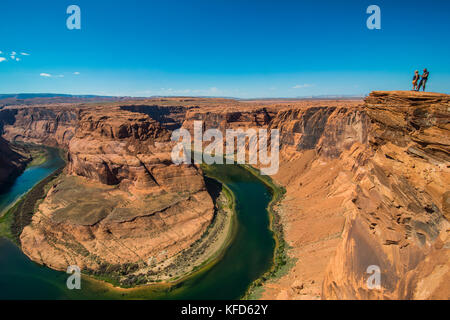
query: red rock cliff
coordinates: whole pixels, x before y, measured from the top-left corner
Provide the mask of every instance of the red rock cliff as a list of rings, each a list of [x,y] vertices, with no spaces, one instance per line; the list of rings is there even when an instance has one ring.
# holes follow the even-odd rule
[[[69,263],[93,270],[97,270],[105,265],[135,263],[145,267],[149,259],[163,255],[167,258],[175,255],[198,240],[212,221],[214,210],[212,200],[205,188],[204,180],[197,167],[185,165],[179,166],[173,165],[169,154],[172,148],[169,132],[148,116],[126,111],[104,109],[84,111],[80,114],[79,125],[75,135],[70,141],[67,174],[57,180],[33,217],[32,223],[25,228],[21,236],[22,249],[33,260],[58,269],[65,269]]]
[[[365,109],[371,122],[369,129],[369,143],[366,148],[355,151],[353,157],[359,160],[352,170],[353,174],[352,209],[347,213],[342,239],[334,256],[329,265],[323,288],[323,298],[350,299],[382,298],[387,299],[418,299],[435,298],[448,299],[450,294],[449,209],[450,174],[449,170],[450,150],[450,95],[402,92],[373,92],[366,100]],[[368,276],[367,267],[375,264],[381,268],[381,290],[370,290],[366,283]]]
[[[70,140],[74,134],[78,119],[78,108],[74,105],[64,105],[60,106],[12,106],[1,110],[0,115],[0,123],[3,128],[3,134],[4,138],[10,141],[20,141],[30,143],[41,144],[66,148]]]

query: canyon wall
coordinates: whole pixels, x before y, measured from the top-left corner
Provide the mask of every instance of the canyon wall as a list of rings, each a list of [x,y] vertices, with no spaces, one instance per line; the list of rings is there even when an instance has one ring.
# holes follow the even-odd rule
[[[352,158],[359,159],[360,165],[352,167],[353,177],[352,205],[345,215],[345,223],[341,241],[328,267],[323,287],[323,297],[335,299],[427,299],[448,299],[450,294],[450,247],[448,213],[450,178],[449,164],[450,156],[450,96],[424,93],[418,94],[403,92],[374,92],[366,99],[365,108],[371,123],[369,130],[369,146],[353,151]],[[367,284],[371,264],[380,269],[381,289],[370,289]]]
[[[16,177],[20,175],[26,167],[27,163],[31,160],[27,154],[17,146],[13,146],[6,140],[0,136],[0,190],[3,190],[4,187],[12,183]]]
[[[0,112],[0,128],[4,138],[13,142],[18,141],[27,143],[42,144],[50,146],[57,146],[67,148],[69,142],[74,135],[77,124],[79,110],[76,105],[57,105],[53,106],[12,106],[3,108]]]
[[[68,147],[68,164],[66,174],[57,179],[34,215],[31,224],[25,227],[20,239],[23,251],[33,260],[57,269],[65,269],[71,263],[88,270],[104,269],[111,265],[125,265],[130,263],[145,267],[151,258],[166,259],[187,248],[200,238],[212,220],[214,211],[213,203],[207,191],[199,168],[187,165],[176,166],[172,163],[170,155],[172,145],[169,132],[158,123],[146,115],[117,110],[92,110],[80,111],[78,128]]]
[[[225,129],[242,129],[244,130],[250,128],[267,128],[272,118],[276,113],[275,109],[268,111],[266,107],[229,108],[225,107],[221,108],[201,108],[192,108],[187,111],[185,119],[183,123],[183,128],[187,129],[193,133],[194,121],[202,121],[204,129],[218,129],[225,133]]]
[[[185,119],[186,113],[189,107],[181,106],[165,106],[153,105],[128,105],[120,106],[120,109],[123,110],[140,113],[147,114],[151,118],[160,123],[161,125],[169,130],[174,130],[180,127]]]
[[[305,108],[280,111],[270,123],[270,127],[281,129],[282,160],[279,173],[273,178],[287,189],[286,195],[278,209],[289,247],[290,268],[287,274],[265,284],[262,298],[297,299],[405,299],[449,298],[450,290],[448,285],[450,276],[448,207],[450,186],[449,165],[449,95],[403,92],[373,92],[361,106],[332,106]],[[381,288],[370,288],[367,283],[374,267],[380,270]]]
[[[25,169],[27,163],[31,160],[29,152],[15,143],[18,142],[40,144],[59,147],[67,149],[69,142],[73,136],[77,126],[79,109],[71,105],[43,106],[19,106],[14,106],[2,107],[0,110],[0,143],[0,186],[10,183]]]
[[[288,105],[259,105],[189,108],[182,126],[192,131],[195,120],[203,120],[203,130],[217,128],[224,132],[228,129],[266,128],[280,130],[281,163],[279,173],[273,177],[276,181],[287,188],[286,197],[278,208],[287,242],[290,246],[291,268],[288,274],[275,281],[266,283],[263,298],[298,299],[393,299],[448,298],[448,226],[449,178],[448,166],[449,126],[448,95],[401,92],[373,92],[364,103],[356,101],[331,101],[311,102]],[[371,265],[380,269],[381,289],[370,289],[367,284]]]

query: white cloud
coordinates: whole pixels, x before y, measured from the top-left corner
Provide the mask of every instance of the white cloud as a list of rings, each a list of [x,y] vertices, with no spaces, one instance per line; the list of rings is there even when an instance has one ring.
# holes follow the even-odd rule
[[[76,75],[80,75],[80,72],[75,72],[72,74]]]
[[[9,55],[7,52],[4,52],[0,51],[0,54],[4,54],[8,56],[13,61],[17,61],[17,62],[22,60],[23,59],[16,56],[18,55],[16,51],[12,51]],[[25,56],[29,56],[30,54],[23,52],[21,52],[20,55]],[[3,57],[0,59],[0,63],[2,61],[7,61],[7,59]]]
[[[63,75],[54,75],[47,73],[40,73],[41,78],[42,77],[53,78],[62,78],[65,76]]]
[[[295,86],[291,88],[295,89],[298,89],[310,87],[313,85],[309,84],[297,84],[299,85],[295,85]]]
[[[0,62],[6,61],[6,58],[2,57],[0,57]]]

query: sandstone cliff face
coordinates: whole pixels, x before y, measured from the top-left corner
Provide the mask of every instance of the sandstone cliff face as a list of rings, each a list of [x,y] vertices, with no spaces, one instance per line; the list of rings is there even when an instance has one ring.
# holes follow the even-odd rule
[[[303,108],[280,111],[273,119],[270,124],[269,128],[276,128],[280,130],[280,145],[282,149],[283,161],[301,156],[302,152],[308,150],[316,150],[318,154],[330,158],[334,158],[339,157],[342,152],[349,149],[355,142],[364,143],[367,141],[367,117],[363,110],[357,106],[348,106],[330,106]]]
[[[30,159],[29,157],[15,147],[11,146],[10,143],[1,137],[0,138],[0,192],[7,185],[11,183],[25,168]]]
[[[108,114],[103,111],[88,111],[81,114],[76,136],[71,141],[69,147],[69,156],[68,173],[90,178],[109,185],[124,184],[127,179],[132,181],[137,180],[144,182],[152,186],[156,185],[155,179],[142,160],[151,153],[156,163],[160,160],[157,156],[158,151],[167,157],[169,150],[168,146],[169,132],[161,128],[160,124],[146,116],[122,111],[113,112]]]
[[[284,227],[286,240],[292,248],[289,253],[296,261],[288,274],[277,281],[266,284],[263,298],[296,299],[398,299],[449,298],[450,290],[448,286],[450,273],[448,208],[449,180],[449,95],[403,92],[373,92],[361,106],[327,106],[282,110],[274,117],[269,126],[280,129],[281,135],[282,160],[279,173],[273,178],[287,188],[286,196],[278,209]],[[379,266],[381,273],[381,289],[369,289],[367,283],[369,277],[368,266]]]
[[[173,130],[181,127],[186,115],[186,113],[189,107],[181,106],[170,106],[148,105],[127,105],[119,107],[120,109],[139,113],[147,114],[149,117],[158,122],[165,128],[169,130]]]
[[[280,129],[280,144],[282,155],[282,160],[287,160],[300,155],[303,150],[316,150],[322,155],[332,158],[338,157],[342,151],[348,149],[356,142],[364,143],[367,139],[367,114],[358,105],[359,101],[343,101],[337,102],[323,101],[322,104],[311,102],[312,106],[304,103],[299,106],[283,106],[269,105],[265,107],[245,106],[234,108],[192,108],[187,111],[183,127],[193,133],[194,121],[203,121],[203,131],[210,129],[220,129],[224,134],[226,129],[240,129],[245,130],[250,128],[257,129]]]
[[[145,115],[118,110],[106,111],[91,110],[81,112],[77,134],[70,140],[67,174],[57,180],[34,216],[31,224],[25,228],[21,236],[22,250],[34,260],[57,269],[64,269],[71,264],[95,270],[107,265],[133,263],[145,266],[151,257],[159,257],[162,253],[166,258],[176,254],[198,240],[212,221],[214,210],[212,201],[206,190],[202,175],[197,167],[184,165],[180,166],[173,165],[169,154],[172,148],[169,132],[158,123]]]
[[[323,297],[328,298],[348,299],[373,298],[398,299],[450,298],[450,258],[449,251],[448,192],[450,188],[449,156],[450,152],[450,97],[445,95],[402,92],[374,92],[366,100],[366,110],[371,122],[368,147],[355,150],[352,157],[360,158],[360,165],[353,167],[353,187],[352,201],[355,205],[347,214],[342,240],[329,266],[323,289]],[[381,290],[371,290],[367,288],[367,269],[371,264],[381,268]]]
[[[449,95],[405,92],[374,92],[360,105],[349,102],[327,103],[321,105],[284,108],[271,117],[268,127],[280,129],[281,161],[279,173],[273,177],[287,189],[286,197],[278,208],[287,242],[292,248],[288,254],[297,260],[286,276],[266,284],[263,298],[295,299],[398,299],[449,298],[450,289],[447,285],[450,273],[448,208],[449,182]],[[381,268],[381,290],[370,290],[367,285],[369,274],[366,269],[373,264]]]
[[[3,136],[6,140],[13,141],[19,141],[29,143],[42,144],[50,146],[57,146],[67,148],[68,143],[74,134],[78,118],[78,108],[71,106],[58,106],[38,107],[19,106],[15,107],[9,107],[5,108],[0,111],[0,125],[3,129]]]
[[[304,106],[280,110],[273,118],[268,127],[280,129],[280,171],[272,178],[287,189],[285,198],[276,210],[280,216],[286,242],[291,248],[288,253],[292,260],[289,264],[293,265],[288,274],[276,281],[270,281],[264,285],[265,291],[262,298],[281,299],[321,299],[322,285],[326,268],[339,243],[341,234],[345,223],[345,213],[352,204],[350,186],[346,185],[352,174],[344,168],[342,159],[345,153],[351,153],[353,148],[367,144],[369,120],[360,101],[323,101],[320,105]],[[357,158],[350,162],[356,166],[358,162]]]
[[[202,121],[204,130],[211,129],[220,129],[224,134],[226,129],[242,129],[244,130],[250,128],[267,128],[272,118],[276,113],[273,111],[268,111],[267,108],[256,107],[238,108],[229,107],[223,106],[225,107],[205,108],[206,107],[200,108],[196,107],[192,108],[187,111],[185,120],[183,123],[183,128],[187,129],[193,133],[194,121]]]

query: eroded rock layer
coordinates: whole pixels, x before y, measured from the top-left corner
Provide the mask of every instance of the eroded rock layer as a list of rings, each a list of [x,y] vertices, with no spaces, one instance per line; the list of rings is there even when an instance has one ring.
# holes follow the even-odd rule
[[[449,164],[450,156],[450,96],[435,94],[413,94],[405,92],[374,92],[366,100],[366,109],[371,122],[368,146],[355,148],[352,155],[360,164],[352,169],[352,202],[351,211],[347,212],[342,239],[329,266],[323,286],[324,298],[355,299],[379,298],[390,299],[422,299],[427,298],[448,299],[450,295],[450,246],[448,212],[450,177]],[[377,290],[367,286],[368,268],[372,265],[380,267],[381,288]]]
[[[449,167],[450,128],[449,95],[403,92],[373,92],[360,107],[331,107],[284,111],[278,114],[280,118],[278,125],[284,133],[282,149],[283,161],[275,180],[286,187],[286,196],[278,209],[288,243],[292,248],[288,253],[293,259],[288,274],[265,285],[264,298],[297,299],[448,299],[450,295],[449,280],[450,273],[448,208],[450,184]],[[381,287],[369,286],[367,282],[375,269],[380,271]]]
[[[201,237],[213,218],[213,203],[207,191],[201,174],[196,167],[187,165],[177,166],[171,163],[170,152],[172,146],[169,133],[157,122],[145,115],[117,110],[108,112],[95,110],[81,112],[77,132],[70,142],[69,148],[67,173],[55,181],[46,198],[39,206],[31,224],[25,228],[21,236],[22,249],[31,259],[58,269],[64,269],[72,263],[82,268],[97,269],[105,265],[135,263],[144,265],[152,258],[163,253],[169,257],[188,247]]]
[[[17,141],[29,143],[42,144],[50,146],[57,146],[66,148],[69,142],[73,136],[77,125],[79,110],[71,105],[56,105],[52,106],[22,106],[6,107],[0,111],[0,128],[3,128],[3,134],[4,138],[10,141]]]

